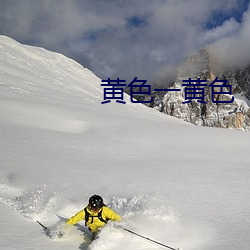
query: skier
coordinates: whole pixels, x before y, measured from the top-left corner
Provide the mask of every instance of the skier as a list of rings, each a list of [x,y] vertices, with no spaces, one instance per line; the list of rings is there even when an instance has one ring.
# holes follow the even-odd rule
[[[112,210],[110,208],[106,207],[101,196],[97,195],[94,195],[89,198],[89,203],[86,207],[70,218],[67,222],[67,224],[71,225],[75,224],[81,220],[85,220],[85,224],[89,229],[92,233],[92,238],[94,239],[97,235],[101,228],[105,226],[105,225],[109,220],[121,222],[121,217]]]

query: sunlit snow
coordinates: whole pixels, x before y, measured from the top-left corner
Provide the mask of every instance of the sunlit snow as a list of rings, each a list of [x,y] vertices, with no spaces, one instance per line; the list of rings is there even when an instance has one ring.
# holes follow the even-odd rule
[[[64,221],[58,217],[68,218],[83,208],[92,194],[102,195],[106,204],[123,217],[122,226],[172,247],[187,250],[250,250],[250,157],[249,153],[250,139],[249,132],[221,129],[197,127],[160,113],[141,104],[131,103],[129,96],[125,95],[126,104],[115,103],[101,104],[103,100],[103,90],[100,79],[87,69],[62,55],[39,48],[22,45],[7,37],[0,36],[0,197],[1,224],[0,249],[57,249],[108,250],[164,249],[162,247],[110,225],[103,229],[98,239],[91,243],[85,233],[84,222],[69,229],[62,239],[50,239],[36,221],[37,219],[51,228]]]

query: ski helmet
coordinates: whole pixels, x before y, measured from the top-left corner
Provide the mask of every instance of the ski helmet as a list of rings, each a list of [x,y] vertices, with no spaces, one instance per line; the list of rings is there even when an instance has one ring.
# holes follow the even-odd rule
[[[91,196],[89,200],[89,204],[90,208],[94,210],[98,210],[103,207],[104,204],[103,201],[102,197],[98,195],[95,195]]]

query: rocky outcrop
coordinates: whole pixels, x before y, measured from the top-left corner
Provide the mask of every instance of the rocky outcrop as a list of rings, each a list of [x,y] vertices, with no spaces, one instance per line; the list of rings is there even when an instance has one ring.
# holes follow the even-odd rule
[[[179,68],[178,67],[176,80],[171,87],[167,89],[178,89],[181,91],[172,91],[153,93],[154,99],[150,106],[166,114],[179,118],[197,125],[248,130],[250,127],[250,110],[247,102],[238,98],[240,97],[250,100],[250,68],[231,70],[223,73],[217,72],[215,73],[211,64],[210,63],[209,52],[204,49],[188,58]],[[187,80],[190,78],[193,80],[202,79],[207,85],[202,87],[204,90],[204,96],[203,100],[195,99],[190,99],[188,103],[186,103],[188,97],[184,94],[188,91],[184,89],[188,86],[183,86],[183,80]],[[214,93],[212,93],[212,86],[208,86],[215,80],[216,76],[220,80],[226,80],[228,85],[232,86],[231,93],[229,87],[221,87],[223,82],[216,83],[219,87],[214,87]],[[234,101],[230,103],[225,103],[232,100],[233,97]],[[221,103],[217,103],[217,101],[224,101]],[[219,93],[221,89],[224,93]],[[219,94],[214,94],[216,92]]]

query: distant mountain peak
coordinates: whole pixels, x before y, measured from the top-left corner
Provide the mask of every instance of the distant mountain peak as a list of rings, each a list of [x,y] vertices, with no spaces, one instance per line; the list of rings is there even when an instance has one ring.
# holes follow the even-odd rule
[[[155,94],[154,99],[155,101],[152,106],[162,112],[175,117],[179,118],[197,125],[228,128],[241,129],[249,130],[250,126],[250,109],[248,105],[250,98],[250,66],[243,69],[226,69],[216,63],[216,57],[210,53],[208,49],[201,49],[186,59],[177,69],[177,76],[171,88],[175,89],[179,89],[182,91],[176,92],[168,91],[164,96]],[[182,85],[184,80],[188,80],[190,78],[194,80],[199,79],[207,81],[207,86],[205,87],[204,102],[206,103],[200,103],[199,100],[193,99],[190,103],[185,103],[185,89]],[[218,94],[217,96],[218,100],[222,100],[229,101],[230,98],[236,97],[232,103],[214,103],[212,100],[212,94],[209,85],[214,81],[217,76],[219,80],[226,80],[228,85],[232,86],[231,96],[227,94]]]

